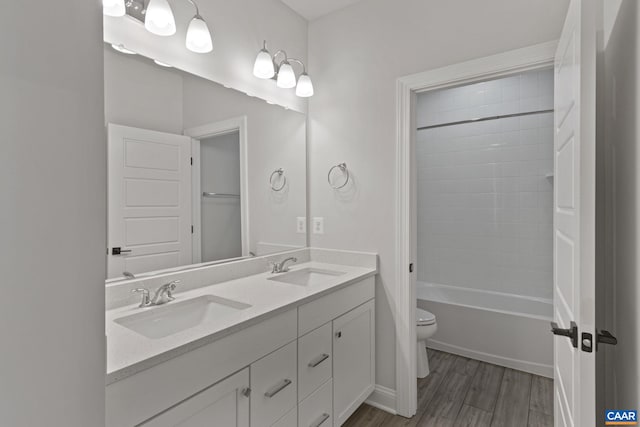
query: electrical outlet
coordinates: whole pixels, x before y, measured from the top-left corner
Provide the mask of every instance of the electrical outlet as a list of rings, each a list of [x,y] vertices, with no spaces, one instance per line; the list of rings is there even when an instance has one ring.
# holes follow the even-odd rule
[[[306,217],[297,217],[296,228],[297,233],[306,233],[307,228],[306,221]]]
[[[324,218],[322,217],[314,217],[313,220],[313,234],[324,234]]]

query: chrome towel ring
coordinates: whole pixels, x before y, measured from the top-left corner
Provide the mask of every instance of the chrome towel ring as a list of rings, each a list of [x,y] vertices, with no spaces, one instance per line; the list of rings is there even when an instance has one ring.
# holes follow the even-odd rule
[[[328,173],[327,178],[329,185],[335,190],[341,189],[345,187],[348,183],[350,179],[350,175],[346,163],[341,163],[337,165],[336,165],[331,168],[330,169]],[[340,169],[343,173],[345,176],[345,180],[343,184],[338,186],[334,185],[331,180],[331,176],[332,172],[336,169]]]
[[[269,183],[272,190],[278,192],[282,191],[285,187],[287,183],[287,179],[282,168],[279,168],[272,173],[269,180]],[[273,180],[276,175],[281,178],[282,178],[282,185],[278,187],[276,184],[276,181]]]

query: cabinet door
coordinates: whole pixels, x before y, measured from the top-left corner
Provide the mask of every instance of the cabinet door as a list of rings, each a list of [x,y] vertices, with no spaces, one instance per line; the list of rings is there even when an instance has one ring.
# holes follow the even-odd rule
[[[168,410],[141,424],[141,426],[149,427],[249,427],[249,397],[245,396],[249,386],[249,368],[246,369],[208,388]]]
[[[341,426],[348,418],[368,397],[374,389],[375,383],[375,316],[374,299],[333,320],[333,349],[334,363],[333,382],[334,386],[333,405],[335,425]]]

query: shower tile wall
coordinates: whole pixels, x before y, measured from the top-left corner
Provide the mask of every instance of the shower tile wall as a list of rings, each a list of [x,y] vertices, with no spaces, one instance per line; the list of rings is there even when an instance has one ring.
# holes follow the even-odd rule
[[[552,299],[553,147],[553,113],[531,115],[417,131],[418,200],[418,281]],[[472,85],[419,94],[417,105],[417,122],[419,127],[473,118],[553,108],[553,70],[543,70]]]

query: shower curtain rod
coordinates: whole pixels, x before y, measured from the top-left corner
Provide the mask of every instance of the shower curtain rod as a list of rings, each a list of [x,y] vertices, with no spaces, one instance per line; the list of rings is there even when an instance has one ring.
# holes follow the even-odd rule
[[[446,123],[434,125],[419,127],[417,129],[418,131],[443,127],[465,124],[481,122],[485,121],[517,117],[538,114],[549,113],[554,112],[554,109],[549,109],[545,110],[541,110],[511,114],[492,116],[471,119],[460,121]]]

